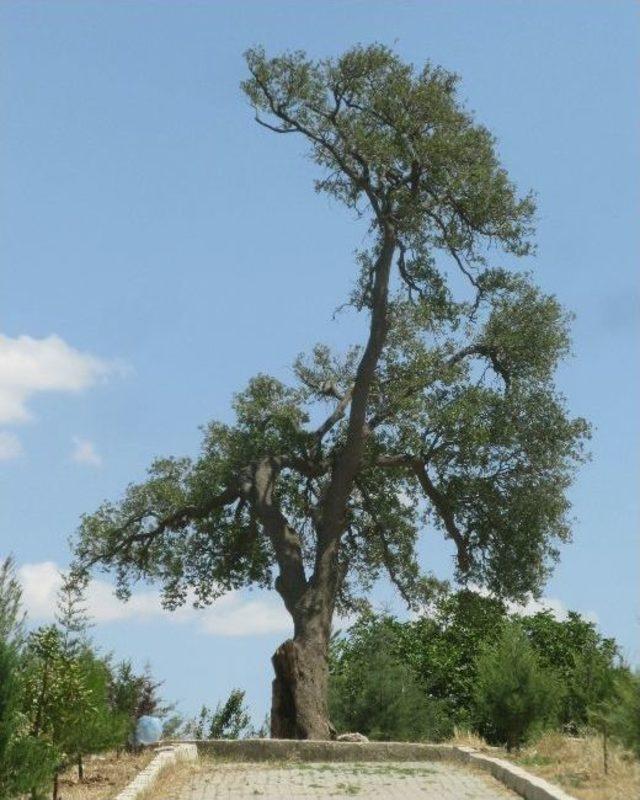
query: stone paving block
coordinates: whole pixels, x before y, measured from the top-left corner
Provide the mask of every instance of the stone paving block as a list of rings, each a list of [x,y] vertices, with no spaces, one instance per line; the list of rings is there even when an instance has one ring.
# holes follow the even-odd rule
[[[208,763],[203,758],[200,771],[193,775],[175,800],[322,800],[330,798],[334,800],[351,800],[358,797],[364,800],[512,800],[518,796],[485,772],[443,761],[424,762],[294,763],[230,763],[212,761]]]

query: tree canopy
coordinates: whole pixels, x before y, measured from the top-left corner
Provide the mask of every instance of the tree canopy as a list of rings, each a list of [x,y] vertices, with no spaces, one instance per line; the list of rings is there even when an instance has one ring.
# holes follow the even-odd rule
[[[132,583],[143,577],[161,583],[165,605],[171,609],[190,599],[205,605],[226,591],[253,585],[276,588],[292,616],[297,636],[315,613],[320,615],[325,644],[334,607],[356,608],[377,578],[385,571],[409,604],[420,603],[435,580],[416,559],[416,543],[422,530],[435,527],[456,545],[456,578],[485,586],[498,596],[517,598],[539,591],[557,557],[558,544],[570,538],[566,491],[583,456],[588,423],[571,417],[553,379],[557,364],[569,351],[569,317],[556,298],[537,289],[529,275],[513,271],[506,261],[531,254],[535,205],[531,194],[520,196],[499,160],[493,135],[460,103],[456,76],[429,63],[417,70],[384,46],[353,47],[340,57],[315,62],[299,51],[269,59],[259,47],[246,53],[249,78],[242,84],[260,125],[278,134],[302,136],[319,171],[314,186],[344,205],[368,226],[368,244],[357,254],[353,290],[347,301],[368,317],[367,342],[338,353],[321,344],[294,362],[294,379],[289,385],[266,374],[257,375],[234,399],[235,422],[207,424],[199,457],[157,459],[143,482],[130,485],[122,498],[84,517],[75,542],[78,575],[97,565],[116,572],[118,593],[126,598]]]

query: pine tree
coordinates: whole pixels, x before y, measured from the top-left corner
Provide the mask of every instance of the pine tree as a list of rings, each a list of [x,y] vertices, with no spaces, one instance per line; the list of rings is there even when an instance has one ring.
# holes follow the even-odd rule
[[[519,747],[535,730],[553,721],[556,716],[560,697],[560,686],[552,672],[541,667],[539,660],[522,628],[516,623],[507,623],[496,643],[482,648],[477,661],[476,706],[481,732],[488,738],[496,743],[505,744],[509,751]]]
[[[18,647],[22,644],[24,637],[24,629],[25,613],[21,606],[22,590],[15,571],[15,563],[12,556],[7,556],[0,566],[0,640],[14,644]]]
[[[0,568],[0,800],[6,800],[25,793],[34,787],[40,787],[50,779],[55,767],[55,753],[45,742],[30,735],[28,719],[24,712],[23,657],[22,653],[24,612],[21,607],[21,589],[16,577],[13,560],[7,557]]]
[[[63,583],[58,592],[55,618],[60,629],[62,637],[61,642],[63,650],[69,658],[77,658],[88,645],[89,641],[88,631],[92,625],[86,606],[85,594],[87,581],[71,581],[68,576],[63,576]]]

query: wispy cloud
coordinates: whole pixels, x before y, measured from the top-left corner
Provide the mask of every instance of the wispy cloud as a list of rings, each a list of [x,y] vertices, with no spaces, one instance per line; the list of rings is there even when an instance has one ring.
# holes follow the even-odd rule
[[[505,604],[509,613],[524,616],[532,616],[539,612],[546,611],[550,612],[554,618],[561,622],[568,618],[569,609],[564,602],[556,598],[547,597],[535,598],[530,595],[524,603],[520,603],[508,602]],[[598,615],[593,611],[579,612],[585,620],[598,624]],[[476,585],[469,585],[472,590],[483,596],[490,596],[490,592],[483,588]]]
[[[95,445],[91,440],[78,437],[73,437],[73,450],[71,456],[72,460],[78,463],[94,467],[98,467],[102,465],[102,458],[96,449]]]
[[[241,592],[230,592],[205,609],[195,609],[188,605],[173,612],[162,609],[159,592],[152,590],[135,592],[127,603],[118,600],[113,593],[113,586],[103,580],[97,579],[90,582],[86,595],[87,610],[96,623],[109,623],[160,618],[174,624],[192,624],[203,634],[230,637],[236,637],[280,633],[287,635],[292,632],[291,618],[276,598],[258,595],[249,597]],[[52,621],[54,612],[57,592],[62,582],[60,568],[53,561],[25,564],[19,568],[18,575],[22,585],[24,605],[31,619],[40,622]]]
[[[122,363],[104,360],[76,349],[54,334],[39,339],[26,335],[11,337],[0,334],[0,426],[13,425],[26,423],[34,418],[28,404],[35,395],[48,392],[77,393],[89,388],[113,374],[125,372],[126,368]],[[0,458],[5,460],[16,457],[22,453],[22,445],[14,433],[0,432]],[[97,454],[85,448],[83,462],[96,465]]]
[[[27,403],[34,394],[45,392],[79,392],[92,386],[116,370],[122,370],[122,366],[101,359],[73,348],[57,335],[38,339],[25,335],[14,338],[0,334],[0,424],[12,424],[26,422],[32,418]]]
[[[531,597],[523,604],[511,603],[507,603],[507,608],[510,613],[514,613],[524,616],[532,616],[539,612],[546,611],[550,612],[553,617],[559,621],[563,621],[567,619],[569,610],[565,603],[556,598],[544,597],[537,599]],[[580,612],[582,617],[586,620],[597,624],[599,622],[598,615],[593,611],[588,611],[584,612]]]

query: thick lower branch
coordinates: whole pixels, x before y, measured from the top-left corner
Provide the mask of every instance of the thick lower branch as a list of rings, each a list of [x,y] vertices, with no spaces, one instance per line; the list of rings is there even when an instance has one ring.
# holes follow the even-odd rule
[[[264,458],[255,466],[249,494],[252,504],[272,543],[279,568],[279,575],[276,581],[276,588],[282,597],[288,611],[295,617],[297,606],[307,588],[307,584],[299,535],[289,524],[274,497],[274,486],[279,470],[278,466],[272,459]]]

